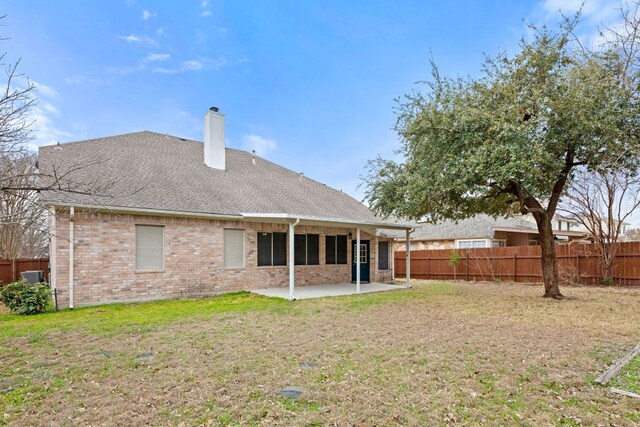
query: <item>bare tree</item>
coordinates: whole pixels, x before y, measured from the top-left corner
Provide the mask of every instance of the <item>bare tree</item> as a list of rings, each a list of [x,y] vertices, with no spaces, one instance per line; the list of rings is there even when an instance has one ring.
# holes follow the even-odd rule
[[[0,158],[0,166],[3,172],[3,182],[16,189],[9,191],[0,192],[0,259],[25,258],[36,258],[45,256],[47,252],[48,236],[47,228],[48,220],[47,210],[38,203],[37,192],[29,188],[36,185],[36,155],[31,153],[14,153],[10,156],[5,155]]]
[[[613,26],[603,26],[600,32],[602,37],[606,40],[604,46],[609,52],[617,55],[622,59],[619,63],[619,69],[615,70],[620,77],[621,83],[636,93],[636,97],[640,96],[639,92],[638,81],[640,74],[640,0],[636,0],[630,3],[620,1],[619,12],[619,20],[617,25]]]
[[[614,260],[621,240],[625,240],[623,227],[626,221],[640,204],[640,176],[636,170],[625,168],[627,162],[638,157],[638,152],[622,152],[616,157],[607,161],[597,170],[578,169],[574,182],[567,189],[560,209],[570,217],[580,222],[593,237],[600,259],[601,272],[604,280],[610,282],[614,273]],[[640,17],[640,0],[636,0],[629,3],[620,1],[619,20],[615,26],[603,26],[600,33],[604,39],[604,51],[608,55],[615,55],[619,60],[611,62],[618,66],[613,71],[618,78],[620,85],[629,89],[635,96],[636,101],[640,99]]]
[[[33,137],[33,108],[37,105],[36,86],[27,78],[18,72],[20,60],[12,62],[7,59],[7,53],[0,55],[0,66],[4,72],[4,81],[0,83],[0,258],[33,257],[41,257],[47,253],[49,211],[40,203],[39,192],[75,193],[103,200],[113,196],[112,192],[115,180],[107,181],[90,173],[91,167],[107,160],[84,161],[80,160],[57,164],[38,165],[37,156],[28,145]],[[0,15],[0,20],[6,18]],[[7,39],[0,37],[0,41]]]
[[[592,171],[582,169],[577,172],[574,180],[568,187],[560,206],[559,210],[565,213],[568,217],[581,223],[593,237],[600,259],[601,274],[605,281],[610,283],[614,274],[614,261],[624,230],[625,222],[640,205],[640,176],[636,173],[622,172],[614,163],[604,170]]]

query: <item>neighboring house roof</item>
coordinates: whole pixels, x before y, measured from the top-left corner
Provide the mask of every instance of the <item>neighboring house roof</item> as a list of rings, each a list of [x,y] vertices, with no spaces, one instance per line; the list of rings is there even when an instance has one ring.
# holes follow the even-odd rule
[[[535,223],[529,220],[515,217],[503,218],[494,218],[485,214],[480,214],[473,217],[456,221],[442,221],[436,224],[428,223],[415,223],[415,230],[411,235],[411,240],[418,241],[473,239],[493,239],[496,231],[503,231],[517,233],[528,233],[537,234],[538,231]],[[579,232],[554,230],[554,234],[561,235],[581,236],[583,233]],[[397,236],[401,241],[404,236]]]
[[[237,216],[248,213],[301,215],[307,217],[337,218],[359,222],[378,223],[382,222],[363,204],[346,194],[264,159],[241,150],[226,148],[226,170],[211,169],[203,161],[204,143],[147,131],[139,132],[40,148],[40,166],[44,173],[55,168],[61,171],[77,165],[83,166],[69,176],[75,182],[94,182],[98,176],[105,182],[114,181],[113,186],[107,190],[109,196],[94,196],[55,191],[47,191],[42,194],[45,203],[52,205],[101,206]]]
[[[518,232],[526,232],[537,233],[537,228],[532,222],[518,218],[496,218],[486,215],[478,215],[463,220],[455,221],[443,221],[437,224],[421,223],[417,226],[412,236],[412,240],[449,240],[473,238],[493,238],[496,230],[502,230]]]

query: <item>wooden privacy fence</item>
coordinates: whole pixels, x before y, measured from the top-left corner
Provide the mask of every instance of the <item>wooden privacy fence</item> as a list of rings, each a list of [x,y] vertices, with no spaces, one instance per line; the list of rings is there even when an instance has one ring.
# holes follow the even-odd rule
[[[0,286],[15,282],[20,279],[20,273],[32,270],[40,270],[44,271],[44,277],[47,282],[49,279],[49,266],[48,268],[49,258],[42,258],[40,259],[20,259],[0,260]]]
[[[411,277],[421,279],[454,280],[493,280],[527,282],[542,282],[541,246],[519,246],[515,247],[464,249],[456,249],[460,261],[455,268],[450,265],[451,249],[411,251]],[[603,279],[600,269],[600,259],[595,246],[590,244],[563,244],[556,246],[560,279],[565,284],[603,284]],[[640,242],[619,243],[614,265],[613,283],[617,285],[640,286]],[[396,251],[394,259],[395,263],[395,276],[406,277],[406,251]]]

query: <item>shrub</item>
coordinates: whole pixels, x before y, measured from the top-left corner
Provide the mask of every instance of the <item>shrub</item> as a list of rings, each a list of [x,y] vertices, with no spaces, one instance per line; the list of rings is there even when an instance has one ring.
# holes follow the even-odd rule
[[[613,278],[611,277],[607,277],[603,278],[603,285],[608,286],[612,286],[613,284]]]
[[[454,271],[454,280],[456,280],[457,279],[456,274],[456,268],[460,261],[460,257],[458,253],[455,249],[451,249],[450,253],[449,264],[453,267]]]
[[[51,292],[50,285],[44,282],[42,283],[31,284],[24,280],[20,280],[3,287],[0,292],[0,301],[4,303],[13,313],[27,315],[42,313],[46,310],[51,300]]]

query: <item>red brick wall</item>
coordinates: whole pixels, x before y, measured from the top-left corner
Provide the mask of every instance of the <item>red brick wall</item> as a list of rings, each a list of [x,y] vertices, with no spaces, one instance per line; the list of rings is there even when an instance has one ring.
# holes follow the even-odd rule
[[[288,285],[288,266],[257,267],[257,233],[261,231],[287,232],[289,225],[203,219],[88,212],[76,211],[74,225],[74,306],[117,302],[207,296],[226,292]],[[295,286],[310,284],[342,283],[351,281],[351,242],[348,242],[348,265],[325,265],[325,234],[355,234],[354,229],[321,227],[297,226],[296,233],[311,233],[320,234],[320,266],[295,266]],[[165,225],[165,269],[157,272],[135,272],[135,224]],[[55,231],[51,257],[53,282],[58,291],[58,302],[61,307],[68,307],[69,213],[57,211],[52,227]],[[223,255],[223,228],[240,228],[245,230],[245,269],[225,269]],[[377,238],[362,232],[361,238],[371,240],[371,281],[392,281],[393,271],[377,272]]]

